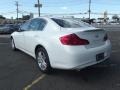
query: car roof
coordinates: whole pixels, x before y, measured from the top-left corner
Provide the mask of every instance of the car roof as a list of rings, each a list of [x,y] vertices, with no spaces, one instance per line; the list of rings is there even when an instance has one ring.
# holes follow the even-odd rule
[[[38,18],[49,19],[53,18],[58,19],[74,19],[76,18],[64,17],[48,17],[43,16],[39,17],[35,17]],[[31,19],[36,19],[34,18],[33,18]]]
[[[77,19],[78,20],[79,19],[79,21],[84,22],[79,18],[75,18],[69,17],[52,17],[40,16],[42,17],[38,17],[30,19],[30,20],[39,18],[47,20],[52,20],[53,18],[56,19]]]

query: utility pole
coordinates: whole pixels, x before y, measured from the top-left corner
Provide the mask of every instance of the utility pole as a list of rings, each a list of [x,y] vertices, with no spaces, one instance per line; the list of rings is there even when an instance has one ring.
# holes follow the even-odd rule
[[[39,18],[40,16],[40,1],[38,0],[38,8]]]
[[[91,18],[91,0],[89,0],[89,11],[88,9],[89,15],[89,21]]]
[[[15,4],[17,8],[16,10],[17,12],[17,24],[18,22],[18,17],[19,9],[19,5],[18,1],[15,1]]]
[[[39,3],[35,4],[35,7],[39,8],[38,9],[38,14],[40,18],[40,9],[42,6],[42,4],[40,4],[40,0],[38,0],[38,2]]]

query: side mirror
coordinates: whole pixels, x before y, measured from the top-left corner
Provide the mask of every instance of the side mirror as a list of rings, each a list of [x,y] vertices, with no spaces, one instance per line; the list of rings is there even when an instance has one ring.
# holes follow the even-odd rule
[[[17,31],[18,32],[23,32],[24,30],[23,31],[20,27]]]
[[[17,32],[21,32],[22,31],[20,27],[17,31]]]

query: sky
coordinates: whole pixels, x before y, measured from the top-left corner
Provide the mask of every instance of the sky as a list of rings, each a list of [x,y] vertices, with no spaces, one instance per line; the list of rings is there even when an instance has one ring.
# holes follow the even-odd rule
[[[40,0],[41,4],[42,4],[41,13],[55,14],[59,14],[64,13],[62,14],[77,13],[84,13],[88,12],[88,4],[89,0]],[[91,12],[96,13],[104,13],[106,10],[108,13],[119,14],[120,14],[120,0],[91,0]],[[0,15],[2,15],[8,18],[12,18],[10,17],[16,18],[16,9],[15,2],[16,0],[7,0],[1,0],[0,5]],[[37,2],[37,0],[17,0],[18,2],[19,2],[19,17],[23,16],[21,15],[26,15],[30,13],[31,11],[31,13],[35,13],[34,16],[36,17],[38,16],[37,11],[38,13],[38,9],[34,7],[34,4],[38,3]],[[103,17],[103,15],[96,15],[92,14],[91,17],[94,18]],[[88,17],[88,14],[83,14],[81,15],[76,15],[76,17]],[[109,17],[111,17],[110,15]]]

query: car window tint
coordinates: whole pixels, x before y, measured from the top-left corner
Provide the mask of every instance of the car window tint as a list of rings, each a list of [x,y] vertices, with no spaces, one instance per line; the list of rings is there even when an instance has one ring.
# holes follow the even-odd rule
[[[45,28],[46,21],[42,19],[35,19],[31,21],[29,29],[32,30],[43,30],[44,26]]]
[[[21,30],[28,31],[29,30],[29,26],[30,22],[28,20],[27,22],[20,26]]]
[[[37,30],[39,26],[39,21],[36,19],[35,19],[31,20],[31,22],[29,28],[31,30]]]
[[[78,28],[87,26],[88,25],[84,25],[86,24],[75,19],[68,19],[70,18],[66,19],[64,18],[62,19],[50,18],[60,26],[64,28]]]
[[[43,19],[38,19],[40,20],[40,24],[39,25],[38,30],[43,30],[47,22]]]

